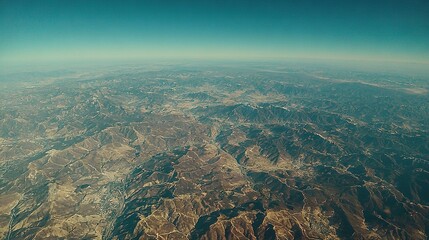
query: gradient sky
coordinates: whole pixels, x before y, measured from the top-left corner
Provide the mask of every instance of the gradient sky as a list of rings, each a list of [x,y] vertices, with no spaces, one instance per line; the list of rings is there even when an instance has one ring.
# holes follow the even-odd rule
[[[340,0],[306,0],[284,1],[224,0],[173,1],[159,0],[125,1],[72,0],[68,1],[56,0],[25,1],[17,0],[0,0],[0,62],[35,62],[42,61],[119,59],[160,58],[194,58],[245,59],[256,60],[261,59],[306,58],[363,59],[415,62],[429,62],[429,0],[406,0],[367,0],[354,1]]]

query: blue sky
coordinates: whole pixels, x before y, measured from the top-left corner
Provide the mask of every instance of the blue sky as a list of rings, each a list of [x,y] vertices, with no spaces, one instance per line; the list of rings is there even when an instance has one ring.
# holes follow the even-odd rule
[[[180,1],[144,0],[140,1],[56,0],[25,1],[17,0],[0,0],[0,62],[26,62],[80,60],[173,58],[242,59],[250,60],[294,58],[317,58],[403,61],[408,62],[429,62],[429,1],[399,1],[395,0],[363,1],[334,0],[318,1],[301,0],[291,1],[220,0]]]

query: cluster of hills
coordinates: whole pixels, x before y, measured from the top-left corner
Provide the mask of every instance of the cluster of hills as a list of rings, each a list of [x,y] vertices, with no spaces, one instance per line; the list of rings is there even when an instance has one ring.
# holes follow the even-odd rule
[[[160,69],[125,68],[103,74],[87,74],[77,79],[68,78],[39,82],[35,80],[1,88],[0,103],[0,239],[162,239],[428,239],[429,231],[429,99],[427,81],[386,74],[319,70],[225,67],[189,67],[167,66]]]

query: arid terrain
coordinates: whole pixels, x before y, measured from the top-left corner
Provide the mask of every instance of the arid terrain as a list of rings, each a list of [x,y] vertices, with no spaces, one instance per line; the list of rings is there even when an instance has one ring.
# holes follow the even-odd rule
[[[0,98],[0,239],[314,239],[429,239],[429,79],[413,78],[403,75],[313,68],[258,65],[226,66],[187,66],[165,65],[154,67],[133,66],[88,72],[79,71],[26,73],[3,76]]]

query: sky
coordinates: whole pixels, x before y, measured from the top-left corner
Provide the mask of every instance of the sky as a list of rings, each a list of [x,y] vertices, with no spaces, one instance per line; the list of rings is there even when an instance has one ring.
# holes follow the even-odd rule
[[[373,60],[429,63],[429,0],[362,0],[358,1],[338,0],[227,0],[142,0],[138,1],[86,0],[32,0],[28,1],[16,0],[0,0],[0,62],[5,63],[79,60],[120,60],[162,58],[231,59],[239,59],[250,60],[300,58]]]

